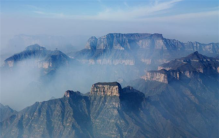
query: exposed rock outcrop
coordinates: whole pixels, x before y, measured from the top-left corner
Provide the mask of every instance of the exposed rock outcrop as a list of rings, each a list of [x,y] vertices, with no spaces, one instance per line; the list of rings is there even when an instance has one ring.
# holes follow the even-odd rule
[[[147,81],[147,80],[152,81],[156,81],[164,83],[168,83],[174,79],[179,80],[180,78],[180,72],[172,70],[171,71],[167,71],[163,69],[162,70],[154,71],[150,71],[146,72],[146,75],[141,77],[143,79]]]
[[[46,58],[38,63],[38,67],[41,67],[45,69],[52,68],[57,68],[63,65],[68,65],[70,61],[70,59],[67,55],[62,52],[58,50],[56,50],[52,52],[46,56]]]
[[[90,94],[92,95],[107,96],[120,96],[121,86],[119,83],[115,82],[107,82],[105,83],[99,83],[93,84],[91,90]]]
[[[205,56],[201,54],[196,51],[196,52],[193,53],[185,57],[173,60],[168,63],[163,64],[158,67],[158,70],[164,69],[167,70],[179,70],[181,72],[191,71],[189,72],[195,71],[200,73],[217,72],[217,68],[219,67],[219,61],[215,58]]]
[[[149,71],[145,73],[147,74],[141,77],[141,78],[145,80],[149,80],[156,81],[164,83],[168,83],[174,79],[179,80],[183,78],[191,78],[197,75],[205,74],[206,75],[211,75],[213,74],[216,78],[219,74],[219,72],[218,67],[219,69],[219,63],[216,58],[213,58],[205,56],[201,54],[200,55],[197,51],[191,54],[186,57],[181,58],[173,60],[168,63],[163,64],[159,66],[157,71]]]
[[[81,95],[81,93],[77,91],[75,92],[71,90],[67,90],[64,94],[64,97],[68,98],[73,97],[79,95]]]
[[[114,61],[118,63],[115,64],[130,65],[134,65],[139,62],[142,62],[149,65],[157,65],[165,63],[173,59],[181,57],[195,51],[199,51],[203,53],[214,54],[219,54],[219,43],[202,44],[197,42],[192,42],[184,43],[174,39],[167,39],[162,36],[162,34],[137,33],[127,34],[115,33],[111,33],[104,36],[97,38],[92,36],[88,41],[84,49],[80,51],[75,54],[75,58],[80,59],[90,60],[94,60],[94,62],[85,62],[91,64],[109,64],[114,65]],[[96,60],[102,60],[104,59],[111,62],[96,62]],[[132,63],[127,64],[127,61],[132,61]]]
[[[97,38],[93,36],[90,38],[89,39],[86,44],[85,48],[88,49],[92,49],[92,50],[96,49],[97,42]]]

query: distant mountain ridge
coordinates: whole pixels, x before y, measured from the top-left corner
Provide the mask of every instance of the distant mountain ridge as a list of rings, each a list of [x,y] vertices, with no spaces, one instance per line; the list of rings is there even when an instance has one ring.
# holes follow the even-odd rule
[[[131,65],[131,66],[135,65],[137,66],[142,64],[146,65],[150,65],[150,69],[155,69],[158,65],[169,62],[169,61],[180,57],[185,56],[193,52],[197,51],[200,53],[214,56],[219,54],[219,43],[214,43],[204,44],[197,42],[190,42],[184,43],[174,39],[168,39],[164,38],[162,34],[136,33],[125,34],[117,33],[111,33],[104,36],[97,38],[93,36],[86,42],[85,48],[80,51],[76,52],[72,55],[72,53],[70,57],[75,59],[84,64],[91,64],[96,65],[94,64],[109,65]],[[44,58],[49,55],[52,51],[48,50],[36,44],[30,46],[26,48],[26,50],[22,52],[10,57],[5,60],[8,66],[13,66],[14,62],[27,58],[31,57],[38,58]],[[61,57],[65,57],[65,62],[67,61],[68,55]]]
[[[141,62],[145,64],[161,64],[178,57],[186,55],[195,51],[198,51],[205,54],[219,54],[219,43],[214,43],[204,44],[197,42],[190,42],[184,43],[174,39],[167,39],[162,36],[162,34],[134,33],[127,34],[115,33],[111,33],[104,36],[97,38],[93,36],[88,40],[84,49],[80,51],[75,54],[75,58],[87,60],[87,63],[92,64],[110,64],[114,65],[118,64],[129,65],[134,65],[139,63],[137,62]]]
[[[114,33],[110,33],[106,35],[98,38],[97,38],[93,36],[88,40],[86,45],[86,49],[112,49],[127,50],[140,48],[147,49],[163,49],[174,50],[203,51],[207,51],[211,53],[219,53],[219,43],[214,43],[204,44],[197,42],[190,42],[184,43],[174,39],[168,39],[164,38],[162,34],[156,34],[158,33],[153,34],[145,33],[132,33],[128,34]]]
[[[47,48],[42,47],[37,44],[34,45],[31,45],[27,47],[26,48],[25,50],[19,53],[15,54],[12,56],[6,59],[5,60],[5,66],[12,67],[17,63],[20,61],[33,58],[40,59],[46,57],[51,51],[45,49]]]
[[[7,67],[12,67],[18,65],[22,62],[26,60],[34,60],[35,64],[36,67],[41,68],[48,70],[55,69],[63,65],[68,65],[71,60],[67,55],[62,52],[58,50],[53,51],[49,50],[48,50],[44,47],[39,46],[41,45],[35,44],[33,45],[27,46],[25,50],[10,57],[6,59],[5,58],[5,62],[4,66]]]
[[[2,107],[8,109],[1,113],[6,116],[0,122],[0,138],[67,138],[71,137],[78,138],[113,138],[118,137],[139,138],[143,137],[161,138],[165,137],[176,138],[192,137],[197,138],[212,138],[219,137],[218,130],[219,110],[219,70],[218,49],[218,43],[210,44],[190,43],[183,43],[179,41],[164,38],[161,34],[120,34],[114,33],[99,38],[91,37],[83,50],[78,52],[71,58],[59,50],[51,51],[36,44],[27,47],[24,51],[14,55],[5,60],[5,64],[6,70],[12,69],[22,62],[32,58],[37,63],[37,67],[41,68],[48,74],[48,78],[44,80],[46,86],[53,77],[50,77],[54,70],[63,66],[73,65],[69,70],[75,68],[73,75],[65,70],[60,70],[59,75],[58,84],[63,85],[64,88],[69,87],[66,83],[73,85],[72,78],[81,83],[90,80],[102,80],[101,76],[108,77],[119,76],[134,76],[138,78],[127,83],[124,79],[125,85],[117,82],[98,82],[92,85],[90,91],[84,95],[80,91],[67,90],[62,98],[47,100],[49,101],[38,102],[18,112],[11,113],[10,107],[0,105],[0,111]],[[27,94],[33,94],[36,85],[35,81],[31,86]],[[93,64],[88,66],[80,66],[83,68],[77,68],[77,64],[72,63],[76,60],[86,65]],[[141,78],[136,75],[146,70],[146,74]],[[49,94],[43,89],[39,89],[39,94]],[[83,67],[88,68],[89,73],[84,75]],[[211,57],[203,55],[203,52],[215,55]],[[178,58],[180,55],[189,55]],[[64,71],[63,75],[60,71]],[[65,79],[69,76],[70,79]]]

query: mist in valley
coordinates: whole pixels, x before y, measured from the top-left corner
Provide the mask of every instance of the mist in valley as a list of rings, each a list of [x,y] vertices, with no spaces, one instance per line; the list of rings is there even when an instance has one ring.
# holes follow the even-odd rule
[[[44,73],[44,69],[38,67],[38,63],[43,59],[36,59],[32,58],[19,61],[16,65],[11,68],[1,67],[1,92],[0,103],[7,105],[18,111],[38,101],[39,102],[51,99],[52,98],[61,98],[66,90],[80,91],[82,93],[86,93],[90,91],[92,84],[99,82],[112,82],[117,81],[122,84],[127,82],[133,79],[137,79],[140,76],[138,68],[136,66],[112,65],[97,65],[99,64],[92,65],[80,63],[73,59],[66,65],[60,66],[56,69],[47,74]]]
[[[89,40],[85,42],[79,42],[83,45],[77,47],[70,45],[71,43],[62,37],[42,36],[28,36],[22,35],[10,40],[10,46],[1,52],[2,55],[8,55],[4,53],[14,53],[7,56],[7,58],[12,56],[14,55],[13,60],[19,60],[14,63],[13,67],[8,67],[11,61],[3,61],[7,59],[2,57],[1,78],[1,98],[0,102],[13,108],[13,109],[20,110],[38,101],[45,101],[54,98],[61,98],[66,90],[79,91],[84,94],[90,91],[92,84],[99,82],[119,82],[124,87],[128,85],[132,85],[132,81],[141,78],[148,70],[157,70],[157,68],[161,63],[175,59],[180,57],[187,56],[190,52],[180,50],[172,53],[169,55],[168,49],[154,49],[155,45],[154,41],[158,41],[156,37],[154,38],[146,39],[146,46],[148,41],[151,47],[143,51],[135,41],[129,43],[130,47],[124,46],[125,50],[101,50],[83,49],[90,43]],[[59,61],[62,57],[57,57],[52,68],[43,68],[44,60],[53,56],[48,53],[58,52],[59,50],[68,56],[68,61]],[[29,45],[25,46],[23,45],[28,44],[35,48],[34,42],[47,45],[45,47],[48,55],[45,57],[41,55],[35,55],[30,51],[24,49]],[[211,49],[208,51],[199,51],[208,54]],[[31,55],[26,57],[25,51]],[[23,58],[19,57],[20,51]],[[146,63],[141,59],[147,59]],[[209,54],[215,56],[215,53]],[[28,37],[28,40],[23,38]],[[82,40],[77,40],[77,43]]]

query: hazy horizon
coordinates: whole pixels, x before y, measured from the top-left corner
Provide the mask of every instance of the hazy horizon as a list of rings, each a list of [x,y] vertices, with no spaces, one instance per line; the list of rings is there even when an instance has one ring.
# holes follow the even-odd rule
[[[191,1],[187,0],[167,0],[163,1],[157,0],[136,1],[130,0],[113,1],[103,0],[95,0],[73,1],[63,0],[65,1],[56,0],[52,1],[48,0],[44,1],[26,0],[1,0],[1,7],[0,17],[1,27],[1,48],[9,45],[8,41],[14,37],[14,36],[22,34],[29,35],[45,35],[69,37],[74,36],[83,36],[87,38],[90,36],[100,37],[109,33],[161,33],[166,38],[179,40],[183,42],[192,41],[196,41],[204,43],[218,42],[219,34],[219,19],[218,21],[219,14],[218,5],[219,7],[219,2],[215,0],[205,0],[199,1],[195,0]],[[86,43],[85,38],[82,43]]]

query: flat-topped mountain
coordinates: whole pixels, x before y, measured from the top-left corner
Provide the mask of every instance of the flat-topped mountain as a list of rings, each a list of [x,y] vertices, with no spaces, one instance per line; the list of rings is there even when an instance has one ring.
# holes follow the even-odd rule
[[[96,37],[91,37],[88,41],[86,46],[88,46],[89,45],[93,47],[93,49],[110,49],[127,50],[134,49],[138,48],[136,47],[137,45],[133,42],[135,42],[146,39],[158,39],[158,40],[163,38],[161,34],[150,34],[144,33],[146,34],[140,34],[136,33],[130,34],[112,33],[111,33],[97,39]],[[143,46],[145,44],[140,44],[139,42],[139,46]],[[89,46],[88,49],[90,49]]]
[[[131,33],[127,34],[115,33],[110,33],[106,35],[98,38],[97,38],[93,36],[88,40],[86,45],[86,49],[111,49],[126,50],[142,48],[145,49],[158,49],[179,50],[188,50],[207,51],[213,53],[217,53],[219,52],[218,48],[219,44],[218,43],[202,44],[198,42],[192,42],[184,43],[174,39],[167,39],[162,36],[162,34],[156,34],[158,33],[153,34],[145,33]]]
[[[73,57],[69,58],[70,57],[58,50],[53,51],[47,50],[45,48],[38,45],[32,45],[26,48],[26,50],[12,56],[5,60],[5,66],[13,67],[15,65],[20,63],[26,59],[35,59],[36,67],[42,68],[46,70],[53,70],[60,66],[67,65],[71,65],[75,66],[74,63],[70,63],[69,61],[74,59],[77,63],[85,65],[107,65],[105,66],[124,65],[129,66],[131,72],[135,72],[138,77],[143,75],[145,70],[153,70],[157,68],[159,64],[167,63],[172,60],[189,54],[196,51],[200,51],[198,52],[214,56],[219,54],[219,43],[202,44],[197,42],[192,42],[184,43],[174,39],[170,39],[164,38],[162,34],[136,33],[125,34],[117,33],[111,33],[104,36],[97,38],[93,35],[87,42],[84,49],[75,53]],[[53,54],[58,51],[59,55]],[[120,73],[123,79],[124,74]],[[51,71],[43,71],[47,73]]]
[[[163,87],[155,91],[153,96],[146,97],[143,93],[129,86],[122,89],[118,82],[101,82],[93,85],[90,93],[85,95],[71,90],[66,91],[63,97],[58,99],[54,99],[42,102],[38,102],[28,107],[0,123],[1,135],[2,138],[17,137],[50,138],[87,137],[96,138],[102,137],[106,138],[119,137],[197,137],[217,137],[218,124],[216,123],[218,118],[217,103],[215,100],[213,89],[209,91],[207,86],[205,90],[208,94],[202,100],[201,96],[203,92],[199,91],[200,94],[179,85]],[[211,98],[211,100],[207,102],[201,102],[207,98]],[[148,89],[153,88],[152,84]],[[198,86],[197,90],[201,90]],[[210,117],[205,115],[210,114]]]
[[[142,78],[145,80],[152,80],[167,83],[171,81],[173,79],[177,80],[185,78],[190,78],[195,76],[196,75],[200,75],[204,74],[207,76],[212,76],[217,77],[219,74],[219,61],[215,58],[208,57],[201,54],[200,55],[197,51],[185,57],[173,60],[167,63],[165,63],[159,66],[158,69],[159,70],[152,71],[148,71]]]
[[[174,79],[175,80],[179,80],[180,75],[178,74],[181,74],[177,71],[171,70],[172,71],[167,71],[163,69],[161,70],[155,70],[146,72],[146,75],[142,76],[141,78],[145,80],[154,81],[156,81],[164,83],[168,83],[172,80]]]
[[[161,64],[178,57],[197,51],[207,54],[219,54],[219,43],[202,44],[197,42],[192,42],[184,43],[174,39],[167,39],[162,36],[162,34],[136,33],[125,34],[117,33],[111,33],[104,36],[97,38],[93,36],[88,40],[84,49],[80,51],[75,54],[75,58],[86,60],[90,64],[109,64],[114,65],[118,64],[129,65],[134,65],[139,63],[137,62],[141,62],[145,64]]]
[[[90,94],[93,95],[108,96],[120,96],[120,92],[122,89],[119,83],[115,82],[111,83],[97,83],[92,85],[94,86],[92,86]]]
[[[0,124],[1,133],[1,137],[49,137],[58,138],[65,137],[63,138],[72,137],[104,137],[121,136],[120,131],[120,127],[116,127],[120,124],[127,125],[124,121],[128,121],[118,112],[125,110],[129,111],[136,111],[140,108],[144,98],[145,98],[144,94],[137,91],[130,87],[122,89],[119,83],[115,82],[109,83],[97,83],[92,86],[91,91],[89,95],[84,95],[79,92],[75,92],[70,90],[66,91],[63,98],[57,99],[53,99],[48,101],[42,102],[38,102],[31,106],[26,108],[10,118],[1,123]],[[136,131],[135,133],[128,132],[128,127],[125,128],[127,135],[136,135],[143,136],[142,134]],[[117,88],[119,88],[120,95],[113,95],[115,91],[118,92]],[[14,130],[13,133],[6,133],[12,130]],[[99,94],[100,90],[103,93]],[[133,96],[137,97],[135,100]]]
[[[78,138],[89,138],[142,137],[181,137],[194,137],[198,138],[215,137],[219,137],[218,133],[219,107],[218,96],[219,88],[219,61],[217,57],[213,58],[206,56],[200,53],[218,54],[218,43],[205,44],[188,42],[189,43],[183,43],[179,41],[165,38],[160,34],[124,34],[114,33],[99,38],[91,37],[88,41],[85,49],[76,53],[74,59],[84,64],[91,63],[92,65],[79,67],[72,63],[70,58],[60,50],[50,51],[38,45],[34,45],[27,47],[24,51],[13,56],[6,60],[7,69],[11,69],[18,64],[27,59],[32,58],[37,62],[37,66],[47,71],[56,69],[61,66],[72,64],[70,68],[57,70],[59,77],[49,77],[44,80],[44,87],[51,86],[55,89],[60,87],[64,88],[71,87],[76,88],[78,83],[71,86],[74,83],[78,82],[82,83],[77,87],[86,87],[85,81],[91,87],[90,92],[84,94],[78,91],[69,90],[65,91],[64,96],[60,98],[36,103],[16,113],[7,115],[0,123],[0,137],[3,138],[65,138],[73,137]],[[127,87],[123,87],[117,82],[100,82],[90,85],[90,81],[107,79],[107,81],[114,80],[114,76],[123,79],[122,74],[128,78],[132,75],[136,77],[139,72],[148,69],[145,64],[159,64],[164,63],[159,66],[157,70],[148,71],[142,78],[129,82],[124,79]],[[39,93],[35,90],[39,84],[34,82],[30,86],[27,94]],[[42,96],[50,94],[45,90],[40,87],[39,92]],[[189,55],[173,60],[170,59],[189,53]],[[23,78],[23,74],[20,79],[9,83],[9,87]],[[48,85],[53,78],[57,83],[52,83]],[[84,69],[89,72],[86,75]]]
[[[142,65],[140,64],[152,65],[149,67],[153,69],[161,64],[166,63],[173,59],[188,55],[190,53],[197,51],[201,53],[214,56],[219,53],[219,43],[214,43],[204,44],[197,42],[190,42],[184,43],[174,39],[170,39],[164,38],[162,34],[154,33],[156,34],[142,33],[131,33],[127,34],[115,33],[110,33],[104,36],[97,38],[93,35],[87,42],[84,49],[73,54],[75,59],[79,60],[81,63],[90,64],[113,65]],[[27,58],[37,56],[43,58],[47,56],[51,51],[48,50],[36,44],[30,46],[26,48],[26,50],[11,57],[5,60],[8,66],[13,66],[14,62]]]

